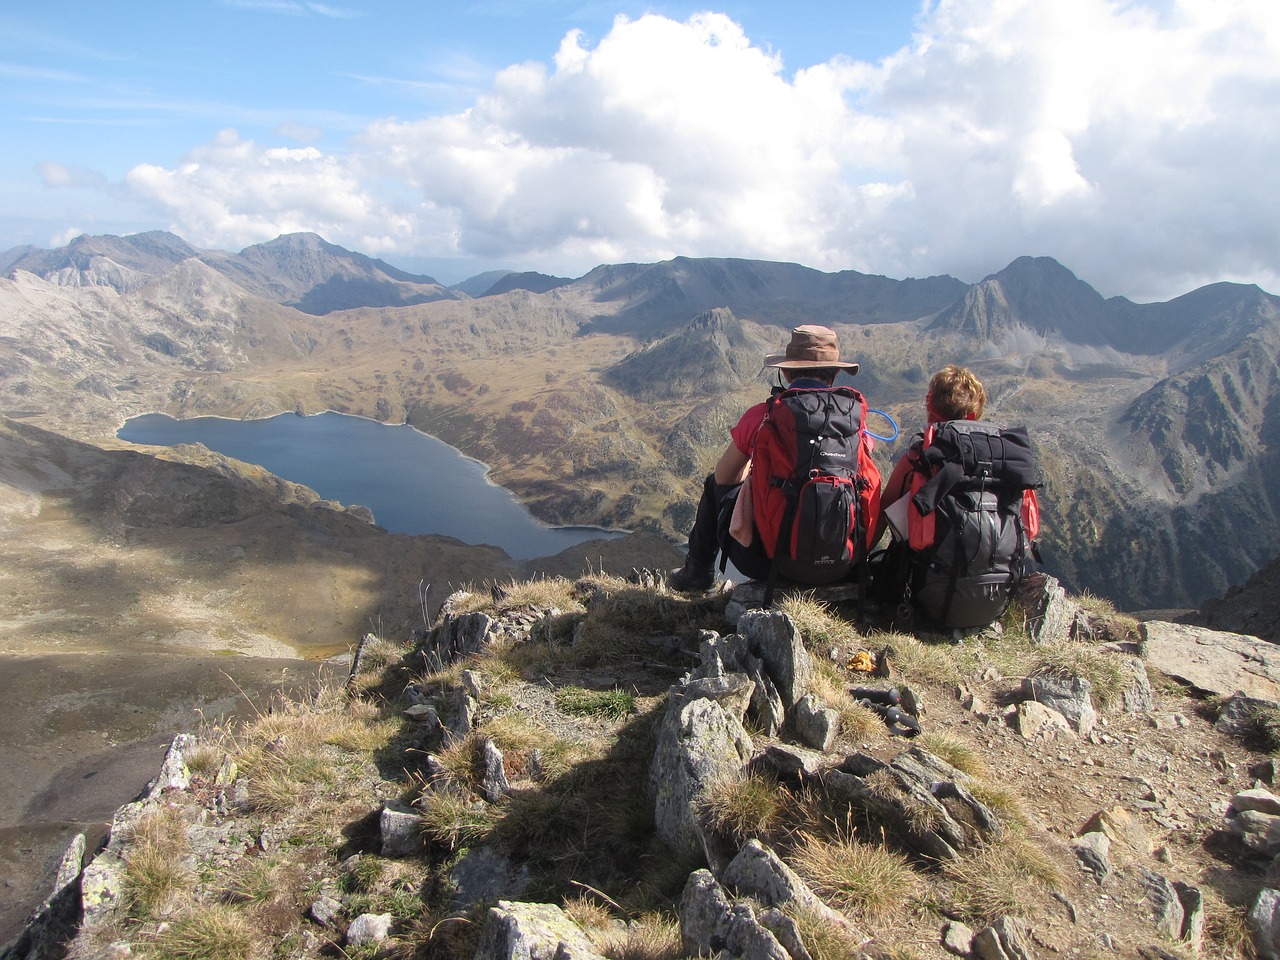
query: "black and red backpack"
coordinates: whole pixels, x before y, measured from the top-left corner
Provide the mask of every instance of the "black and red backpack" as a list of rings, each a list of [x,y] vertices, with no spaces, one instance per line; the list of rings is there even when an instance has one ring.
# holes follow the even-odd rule
[[[881,481],[879,469],[871,458],[872,440],[865,427],[867,404],[857,389],[841,387],[783,389],[772,395],[751,449],[751,490],[755,527],[772,562],[771,577],[820,586],[849,578],[855,567],[866,559],[879,517]]]
[[[1035,541],[1039,531],[1039,509],[1036,490],[1042,483],[1037,461],[1025,427],[1002,428],[984,421],[957,420],[933,424],[908,453],[914,468],[906,494],[909,556],[908,597],[913,606],[937,624],[952,629],[983,627],[1001,617],[1037,554]]]

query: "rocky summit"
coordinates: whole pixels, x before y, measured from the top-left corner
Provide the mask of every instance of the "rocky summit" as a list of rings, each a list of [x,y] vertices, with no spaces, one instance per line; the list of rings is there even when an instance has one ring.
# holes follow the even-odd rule
[[[888,630],[874,608],[859,628],[849,591],[786,593],[777,609],[758,609],[758,590],[726,585],[702,597],[674,595],[644,573],[626,580],[598,574],[580,580],[546,579],[451,595],[430,627],[399,640],[366,636],[342,680],[229,727],[175,739],[148,790],[116,813],[107,844],[82,863],[83,837],[71,845],[48,898],[4,960],[45,956],[607,958],[919,958],[1280,956],[1280,803],[1273,753],[1280,744],[1279,659],[1263,641],[1178,624],[1134,621],[1037,577],[998,626],[960,637]]]

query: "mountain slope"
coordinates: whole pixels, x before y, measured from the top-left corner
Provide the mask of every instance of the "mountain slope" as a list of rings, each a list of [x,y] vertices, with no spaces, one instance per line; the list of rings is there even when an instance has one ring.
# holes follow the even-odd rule
[[[125,237],[81,235],[64,247],[52,251],[35,250],[11,264],[6,272],[10,275],[17,270],[26,271],[57,285],[77,287],[107,286],[121,293],[130,292],[186,259],[199,256],[199,251],[180,238],[167,232],[155,231]]]
[[[399,270],[385,263],[331,244],[314,234],[290,234],[266,243],[250,246],[233,256],[208,259],[209,263],[252,293],[318,316],[355,307],[402,306],[456,298],[458,294],[440,285],[432,277],[413,275]]]
[[[63,286],[107,286],[121,293],[130,293],[188,258],[200,259],[251,293],[317,316],[360,306],[401,306],[459,297],[429,277],[410,274],[378,260],[333,245],[313,234],[292,234],[230,254],[217,251],[200,251],[170,233],[152,232],[123,237],[78,237],[65,247],[49,251],[34,251],[16,259],[5,273],[22,270]]]
[[[938,312],[962,294],[966,285],[951,277],[899,280],[847,271],[831,274],[794,264],[749,260],[681,257],[660,263],[599,266],[574,284],[597,302],[617,305],[617,312],[595,318],[591,329],[650,337],[665,334],[690,317],[717,306],[727,307],[742,317],[787,326],[810,322],[830,325],[888,323],[917,319]]]

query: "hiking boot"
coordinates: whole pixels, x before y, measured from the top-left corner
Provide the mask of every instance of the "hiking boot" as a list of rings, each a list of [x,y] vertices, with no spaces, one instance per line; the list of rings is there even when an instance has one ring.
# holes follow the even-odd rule
[[[687,557],[682,567],[668,573],[667,581],[669,586],[678,591],[705,591],[711,588],[715,581],[714,564],[702,564]]]

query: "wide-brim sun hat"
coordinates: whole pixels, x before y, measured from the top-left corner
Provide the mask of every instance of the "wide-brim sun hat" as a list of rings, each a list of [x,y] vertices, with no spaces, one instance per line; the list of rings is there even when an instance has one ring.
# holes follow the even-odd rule
[[[784,354],[766,356],[763,366],[767,368],[794,369],[841,369],[853,375],[859,371],[859,363],[841,360],[837,333],[825,326],[811,325],[801,325],[791,330],[791,338]]]

